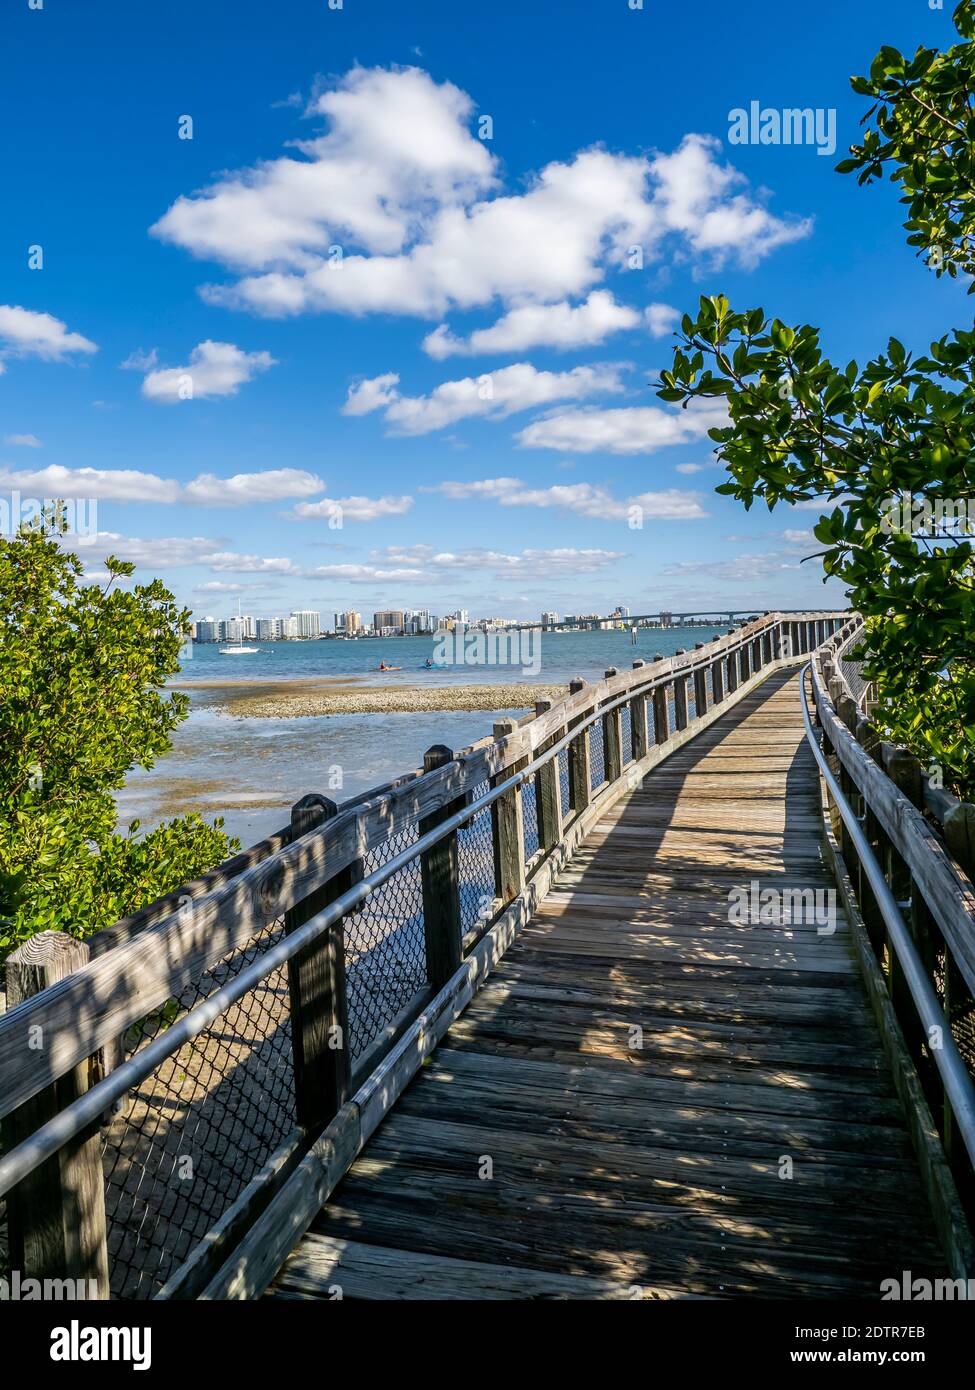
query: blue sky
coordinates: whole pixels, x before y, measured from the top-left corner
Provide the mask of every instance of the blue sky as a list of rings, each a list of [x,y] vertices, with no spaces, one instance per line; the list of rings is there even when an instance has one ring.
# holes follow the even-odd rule
[[[97,497],[99,538],[82,552],[95,575],[109,549],[162,576],[195,613],[257,612],[415,607],[506,615],[671,607],[820,605],[824,596],[817,562],[801,567],[812,511],[752,512],[718,496],[706,420],[681,417],[657,400],[649,381],[669,361],[671,318],[708,292],[823,328],[826,350],[841,361],[873,355],[893,332],[915,350],[962,319],[964,289],[924,271],[905,244],[895,191],[835,175],[864,108],[847,84],[881,46],[949,45],[951,13],[917,0],[846,4],[660,6],[631,10],[625,0],[496,0],[491,6],[351,0],[335,11],[323,0],[101,0],[87,4],[7,0],[0,22],[6,199],[0,234],[0,495]],[[728,112],[757,100],[764,107],[836,108],[837,147],[730,144]],[[29,248],[41,246],[44,267],[29,269]]]

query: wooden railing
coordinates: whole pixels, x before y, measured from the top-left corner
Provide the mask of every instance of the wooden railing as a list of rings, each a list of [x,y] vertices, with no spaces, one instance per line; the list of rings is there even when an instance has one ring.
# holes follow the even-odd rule
[[[872,973],[884,994],[873,1001],[884,1032],[903,1049],[917,1084],[908,1077],[903,1058],[891,1058],[911,1120],[931,1199],[948,1247],[955,1247],[958,1267],[975,1274],[975,1251],[967,1227],[975,1217],[975,1106],[970,1078],[975,1075],[975,896],[972,839],[975,809],[935,784],[914,755],[880,739],[869,717],[872,687],[848,678],[862,636],[862,622],[855,615],[823,645],[812,660],[812,691],[826,755],[840,795],[852,809],[863,843],[841,815],[837,797],[827,798],[838,870],[853,900],[849,905],[869,945],[871,960],[864,962],[869,985]],[[922,1027],[918,1007],[918,988],[910,986],[903,957],[890,933],[904,923],[910,957],[933,992],[939,1021]],[[896,919],[882,912],[866,860],[873,859],[896,904]],[[946,1088],[946,1077],[953,1077],[965,1111],[962,1132]],[[954,1182],[939,1166],[942,1153]]]
[[[427,751],[424,766],[343,807],[315,794],[296,803],[289,828],[89,942],[43,932],[13,954],[6,965],[10,1009],[0,1020],[1,1196],[6,1194],[12,1267],[33,1278],[88,1278],[101,1296],[244,1297],[260,1291],[398,1095],[533,911],[597,818],[656,766],[775,670],[795,664],[838,630],[847,614],[767,615],[708,643],[590,683],[574,680],[565,699],[495,727],[493,735],[456,754],[440,744]],[[188,1247],[165,1242],[189,1224],[173,1172],[204,1120],[221,1141],[200,1157],[214,1183],[243,1149],[249,1159],[218,1203],[186,1209],[204,1222]],[[279,1129],[227,1141],[221,1123],[270,1112],[274,1098]],[[205,1066],[218,1076],[214,1094],[189,1087]],[[163,1190],[144,1211],[137,1204],[145,1187]],[[108,1202],[103,1163],[110,1149],[114,1166]],[[214,1063],[229,1054],[230,1075]]]

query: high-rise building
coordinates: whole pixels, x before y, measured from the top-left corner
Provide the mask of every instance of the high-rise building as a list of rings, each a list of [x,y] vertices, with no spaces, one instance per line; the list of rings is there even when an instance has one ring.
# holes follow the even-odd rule
[[[436,628],[437,620],[428,610],[413,610],[405,613],[404,626],[405,630],[414,635],[422,635],[434,632]]]
[[[343,629],[348,636],[355,635],[363,630],[361,614],[354,610],[350,610],[341,615],[343,619]]]
[[[559,622],[559,615],[555,612],[544,612],[540,615],[543,628],[555,625]]]
[[[404,629],[404,612],[400,610],[383,610],[373,613],[373,630],[378,633],[391,631],[399,633]]]
[[[215,642],[219,640],[220,623],[213,616],[208,616],[196,622],[194,637],[197,642]]]
[[[460,609],[451,615],[455,623],[464,626],[468,626],[470,622],[469,614],[469,610]]]
[[[296,636],[300,638],[316,638],[320,635],[321,625],[320,615],[317,611],[307,610],[293,610],[290,616],[295,621],[296,631]]]

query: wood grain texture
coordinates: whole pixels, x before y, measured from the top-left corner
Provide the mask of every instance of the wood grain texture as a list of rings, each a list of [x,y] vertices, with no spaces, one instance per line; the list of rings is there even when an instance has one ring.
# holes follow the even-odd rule
[[[797,675],[777,671],[651,772],[632,793],[603,812],[491,974],[379,1126],[279,1274],[269,1296],[285,1298],[364,1298],[878,1297],[880,1280],[903,1270],[947,1275],[898,1097],[852,951],[849,927],[841,910],[828,931],[781,901],[760,924],[729,916],[729,895],[737,889],[825,893],[836,884],[821,858],[818,777],[802,733]]]

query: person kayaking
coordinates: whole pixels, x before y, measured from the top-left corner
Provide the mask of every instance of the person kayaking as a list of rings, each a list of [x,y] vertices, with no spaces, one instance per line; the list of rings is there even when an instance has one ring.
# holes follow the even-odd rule
[[[434,664],[432,658],[428,657],[424,664],[425,668],[433,668]]]
[[[379,671],[395,671],[403,669],[397,666],[387,665],[383,659],[378,668]]]

